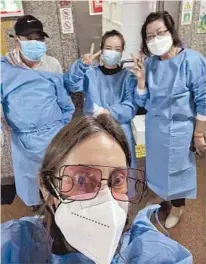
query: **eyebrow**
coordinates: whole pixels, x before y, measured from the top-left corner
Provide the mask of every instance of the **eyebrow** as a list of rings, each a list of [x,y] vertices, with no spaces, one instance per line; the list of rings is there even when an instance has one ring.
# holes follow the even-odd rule
[[[61,167],[65,167],[69,166],[67,167],[74,166],[82,166],[86,168],[97,168],[98,170],[98,167],[106,168],[110,167],[109,168],[121,170],[122,169],[130,169],[126,166],[127,167],[123,166],[121,166],[115,167],[106,165],[102,165],[86,164],[74,164],[70,165],[64,165]]]
[[[115,46],[115,48],[122,48],[122,46]],[[105,47],[113,47],[110,45],[105,45]]]
[[[161,27],[157,29],[156,32],[160,31],[161,30],[166,30],[166,28],[164,29]],[[148,32],[145,34],[153,34],[153,32]]]

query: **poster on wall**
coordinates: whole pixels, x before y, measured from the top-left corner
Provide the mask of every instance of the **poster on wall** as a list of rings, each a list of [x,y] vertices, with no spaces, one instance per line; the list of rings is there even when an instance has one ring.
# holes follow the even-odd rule
[[[61,29],[63,34],[70,34],[74,33],[74,29],[73,22],[72,12],[71,8],[67,8],[67,7],[65,8],[60,8],[60,15],[61,25]]]
[[[200,3],[199,21],[198,24],[198,33],[206,33],[206,1],[204,0],[204,1],[202,0]]]
[[[24,15],[23,9],[22,2],[21,0],[1,0],[0,2],[1,6],[0,13],[0,17],[11,17],[20,16]]]
[[[192,23],[192,19],[193,7],[193,0],[189,0],[185,1],[186,0],[182,1],[182,14],[181,25],[188,25]]]
[[[102,5],[103,0],[89,0],[89,9],[90,15],[101,15],[103,10]]]

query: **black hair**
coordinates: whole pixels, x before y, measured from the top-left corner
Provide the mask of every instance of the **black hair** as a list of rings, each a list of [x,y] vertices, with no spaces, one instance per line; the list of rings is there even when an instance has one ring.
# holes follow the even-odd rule
[[[125,45],[125,40],[123,36],[119,31],[115,30],[113,30],[109,31],[105,32],[105,33],[102,38],[101,42],[100,49],[103,50],[105,43],[105,42],[109,37],[113,37],[115,36],[119,37],[122,43],[122,48],[124,51]]]
[[[147,46],[147,41],[146,43],[147,36],[146,31],[148,24],[149,24],[157,20],[163,20],[164,23],[167,29],[170,33],[172,37],[173,41],[173,45],[177,47],[181,47],[181,41],[178,35],[178,33],[175,27],[175,23],[171,15],[166,11],[160,11],[156,12],[153,12],[148,15],[143,25],[141,30],[142,44],[142,51],[146,56],[150,56],[151,54]]]

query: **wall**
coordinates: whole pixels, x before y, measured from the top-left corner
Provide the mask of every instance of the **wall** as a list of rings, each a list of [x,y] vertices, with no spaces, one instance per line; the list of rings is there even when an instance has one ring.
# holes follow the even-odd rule
[[[157,1],[157,10],[163,10],[168,11],[171,15],[172,16],[177,28],[178,28],[179,24],[179,13],[180,9],[181,1],[177,1],[171,0],[173,1]]]
[[[122,2],[105,0],[103,3],[103,32],[114,29],[120,31],[123,35],[125,39],[126,43],[125,48],[122,59],[125,60],[131,59],[131,54],[135,55],[135,56],[139,55],[139,50],[141,46],[141,38],[140,34],[142,26],[147,16],[150,12],[155,11],[156,6],[149,1],[124,1]]]
[[[89,5],[88,1],[74,1],[72,4],[74,9],[75,21],[76,34],[78,43],[79,54],[82,55],[88,53],[90,49],[92,43],[96,44],[95,45],[95,51],[98,51],[101,40],[102,34],[102,15],[92,15],[92,17],[89,13]]]
[[[200,3],[200,1],[195,1],[194,4],[193,9],[193,13],[192,24],[190,25],[181,25],[182,8],[180,9],[179,22],[180,20],[179,31],[181,37],[188,47],[199,51],[206,56],[206,34],[198,34],[197,31],[197,25],[199,17]]]

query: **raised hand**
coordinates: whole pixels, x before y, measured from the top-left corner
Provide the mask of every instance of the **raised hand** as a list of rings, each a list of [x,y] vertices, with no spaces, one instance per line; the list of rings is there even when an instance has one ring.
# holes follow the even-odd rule
[[[84,55],[83,55],[82,59],[83,63],[89,65],[93,65],[100,54],[101,54],[101,50],[94,54],[94,43],[92,43],[90,50],[90,52]]]
[[[145,72],[144,61],[142,51],[139,52],[139,57],[136,57],[132,55],[134,61],[134,65],[132,69],[132,71],[136,77],[138,81],[145,81]]]

